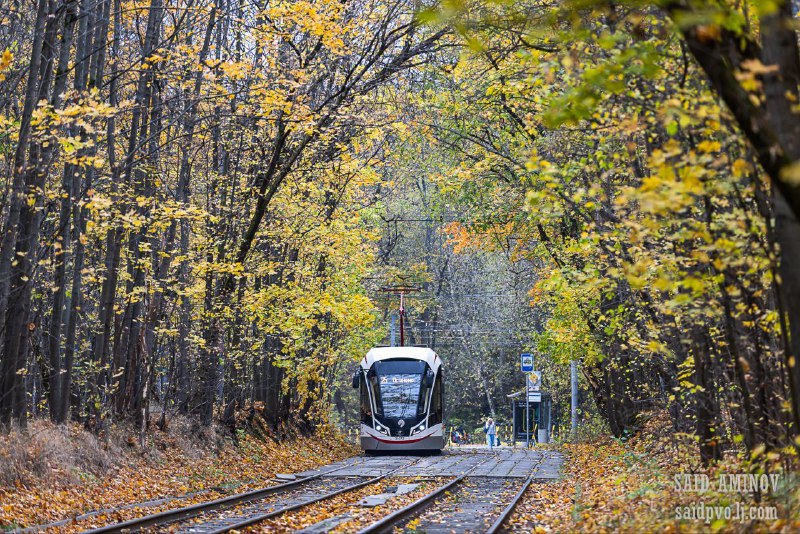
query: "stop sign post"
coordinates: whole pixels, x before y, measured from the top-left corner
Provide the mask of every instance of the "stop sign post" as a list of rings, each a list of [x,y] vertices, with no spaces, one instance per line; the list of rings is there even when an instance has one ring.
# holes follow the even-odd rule
[[[520,363],[521,371],[526,374],[525,387],[526,409],[526,426],[525,430],[526,438],[526,447],[530,448],[530,426],[529,421],[530,397],[528,384],[529,378],[529,373],[533,372],[534,368],[534,359],[532,353],[522,353]]]

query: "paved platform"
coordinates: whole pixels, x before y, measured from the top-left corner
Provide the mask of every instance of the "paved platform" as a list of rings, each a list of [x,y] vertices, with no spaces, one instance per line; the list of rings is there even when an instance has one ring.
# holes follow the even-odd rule
[[[459,476],[469,471],[469,476],[526,478],[532,474],[536,480],[548,480],[558,478],[563,459],[561,454],[552,450],[500,448],[491,453],[484,449],[446,449],[441,455],[420,457],[406,455],[398,456],[357,456],[313,470],[297,473],[298,476],[310,476],[320,474],[331,476],[349,476],[372,477],[383,475],[393,470],[398,469],[394,476],[417,476],[446,477]]]

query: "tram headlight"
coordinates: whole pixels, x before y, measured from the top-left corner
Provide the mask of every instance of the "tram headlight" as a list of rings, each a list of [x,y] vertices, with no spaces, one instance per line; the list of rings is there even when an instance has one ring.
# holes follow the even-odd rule
[[[422,431],[426,429],[426,423],[422,422],[411,430],[410,434],[413,435]]]
[[[378,431],[387,435],[389,435],[389,429],[378,423],[375,424],[375,429]]]

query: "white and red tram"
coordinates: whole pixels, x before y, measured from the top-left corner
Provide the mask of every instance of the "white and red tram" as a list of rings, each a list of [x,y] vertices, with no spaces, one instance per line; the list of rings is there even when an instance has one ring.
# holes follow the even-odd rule
[[[430,348],[402,347],[381,347],[370,350],[361,362],[360,369],[353,375],[353,387],[360,389],[361,446],[366,452],[391,451],[440,451],[444,446],[444,390],[441,358]]]

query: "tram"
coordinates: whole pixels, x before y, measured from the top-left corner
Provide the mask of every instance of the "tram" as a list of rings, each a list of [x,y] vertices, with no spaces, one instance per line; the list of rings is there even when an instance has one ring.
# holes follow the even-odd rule
[[[360,390],[361,446],[366,452],[391,451],[409,451],[432,452],[440,451],[444,446],[444,390],[441,358],[430,348],[400,346],[396,347],[380,347],[371,349],[360,363],[360,367],[353,376],[352,386]]]

